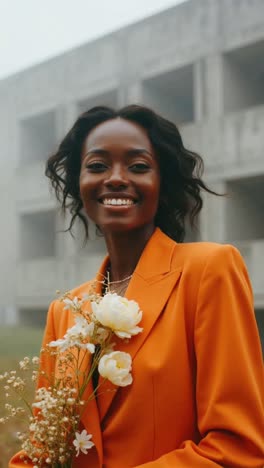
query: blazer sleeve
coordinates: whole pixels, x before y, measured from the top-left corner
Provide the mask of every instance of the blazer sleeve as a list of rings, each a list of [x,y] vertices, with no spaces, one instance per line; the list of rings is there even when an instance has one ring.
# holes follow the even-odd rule
[[[197,363],[196,382],[197,421],[201,439],[198,445],[188,439],[178,448],[153,461],[139,466],[148,468],[160,468],[171,467],[188,468],[192,467],[209,468],[219,467],[260,468],[264,467],[264,385],[262,356],[260,342],[254,314],[252,292],[245,264],[236,248],[227,245],[218,247],[208,258],[200,282],[195,321],[194,342]]]
[[[55,332],[54,321],[54,310],[58,301],[53,301],[50,306],[48,311],[46,325],[43,338],[42,345],[43,349],[50,341],[56,340]],[[9,463],[9,468],[18,468],[33,467],[33,463],[26,457],[27,465],[22,461],[20,457],[25,454],[22,450],[12,457]],[[40,362],[40,369],[48,375],[52,375],[54,368],[54,363],[52,359],[45,353],[41,355]],[[47,386],[47,381],[42,377],[40,377],[38,382],[37,387]]]

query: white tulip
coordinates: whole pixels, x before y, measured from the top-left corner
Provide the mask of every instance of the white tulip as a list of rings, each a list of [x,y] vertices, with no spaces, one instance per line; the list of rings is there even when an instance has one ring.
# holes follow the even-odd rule
[[[131,338],[131,336],[136,335],[144,330],[136,325],[142,320],[142,313],[139,306],[136,302],[117,295],[116,293],[107,293],[99,303],[91,302],[94,318],[104,326],[110,328],[119,338]]]
[[[124,387],[131,384],[133,379],[131,374],[132,364],[132,359],[130,354],[123,352],[119,351],[115,351],[110,353],[103,356],[99,361],[98,370],[101,376],[108,379],[115,385]]]

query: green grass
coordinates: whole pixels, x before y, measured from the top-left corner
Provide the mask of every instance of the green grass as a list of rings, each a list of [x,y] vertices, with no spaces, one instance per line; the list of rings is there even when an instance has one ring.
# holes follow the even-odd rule
[[[39,354],[43,332],[44,329],[20,327],[0,327],[0,374],[7,370],[17,369],[19,361],[26,356],[32,357]],[[12,455],[20,449],[20,444],[16,437],[16,431],[23,431],[23,423],[14,419],[8,422],[4,425],[0,425],[0,468],[8,468],[8,461]],[[0,417],[4,415],[4,404],[3,395],[0,395]],[[32,385],[32,394],[34,393],[33,384]]]
[[[13,327],[0,327],[0,357],[16,358],[20,359],[25,356],[32,356],[39,353],[43,333],[43,329],[39,328]]]

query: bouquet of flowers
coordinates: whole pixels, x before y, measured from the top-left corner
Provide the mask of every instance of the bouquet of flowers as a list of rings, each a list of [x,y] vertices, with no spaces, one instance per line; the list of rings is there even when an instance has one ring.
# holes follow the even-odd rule
[[[113,341],[114,336],[127,340],[143,331],[138,325],[142,318],[142,313],[137,303],[113,293],[107,292],[103,297],[93,294],[71,298],[69,293],[64,294],[61,299],[65,305],[63,309],[69,309],[73,312],[75,323],[73,327],[69,328],[63,338],[50,342],[40,353],[49,353],[54,361],[55,373],[47,376],[39,363],[39,358],[31,358],[25,357],[19,364],[20,372],[13,370],[0,376],[0,381],[3,385],[5,394],[8,399],[13,391],[18,397],[16,404],[6,403],[5,407],[7,415],[0,419],[0,423],[4,423],[9,418],[23,415],[28,417],[28,431],[18,434],[25,456],[21,455],[25,462],[30,459],[36,468],[50,467],[55,468],[70,468],[74,458],[82,452],[86,454],[93,445],[92,434],[88,434],[85,429],[80,432],[79,427],[82,414],[90,400],[96,396],[100,385],[98,376],[108,379],[116,386],[126,386],[132,384],[132,360],[130,354],[113,349],[115,345]],[[44,386],[38,386],[34,402],[31,406],[25,396],[27,384],[26,376],[30,375],[31,380],[45,382]],[[93,391],[85,400],[83,396],[86,388],[91,379],[97,384],[93,386]],[[91,365],[82,371],[82,364],[87,355],[92,355]],[[88,300],[90,305],[88,311],[85,305]]]

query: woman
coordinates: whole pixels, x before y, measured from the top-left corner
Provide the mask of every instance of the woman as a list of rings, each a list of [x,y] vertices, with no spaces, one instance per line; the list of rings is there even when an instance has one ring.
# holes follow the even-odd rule
[[[133,385],[111,392],[103,392],[89,407],[89,413],[82,418],[83,426],[92,434],[96,446],[86,455],[81,455],[76,461],[76,467],[111,468],[139,467],[154,468],[176,467],[180,468],[247,467],[261,468],[264,464],[263,377],[261,349],[254,314],[251,288],[245,266],[239,252],[233,246],[210,243],[183,244],[185,219],[188,215],[193,222],[202,206],[201,189],[211,192],[201,180],[202,161],[200,157],[184,148],[180,135],[175,125],[146,108],[138,106],[129,106],[116,112],[104,107],[94,108],[80,116],[60,145],[58,152],[49,159],[46,172],[64,209],[68,206],[72,215],[70,229],[77,217],[81,218],[87,231],[87,215],[95,223],[104,236],[108,253],[97,275],[99,281],[108,272],[108,288],[137,301],[143,311],[142,332],[122,347],[133,357]],[[72,320],[71,313],[63,310],[60,302],[54,301],[49,310],[44,343],[63,337]],[[74,296],[86,292],[89,284],[85,283],[72,291]],[[10,467],[19,467],[19,457],[15,456],[11,462]],[[46,368],[49,372],[51,364],[47,361]]]

